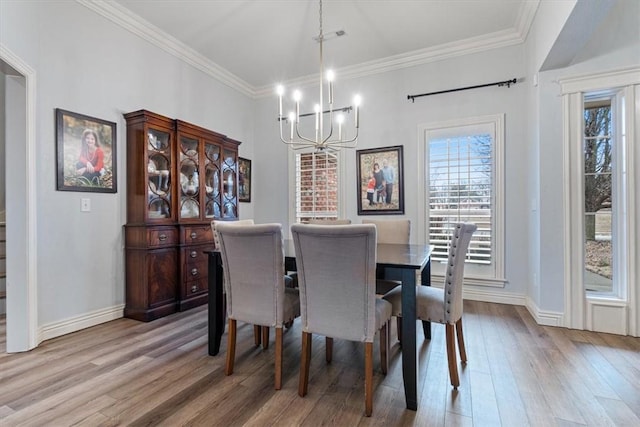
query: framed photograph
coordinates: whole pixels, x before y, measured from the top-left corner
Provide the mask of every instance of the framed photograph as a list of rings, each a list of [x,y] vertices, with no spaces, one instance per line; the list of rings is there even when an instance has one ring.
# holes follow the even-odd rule
[[[60,109],[56,109],[57,183],[57,190],[68,191],[116,193],[117,189],[116,123]]]
[[[239,157],[239,171],[238,180],[239,202],[251,202],[251,183],[252,177],[251,160]]]
[[[357,164],[357,185],[358,215],[375,215],[404,214],[403,152],[402,145],[382,148],[360,150],[356,150]]]

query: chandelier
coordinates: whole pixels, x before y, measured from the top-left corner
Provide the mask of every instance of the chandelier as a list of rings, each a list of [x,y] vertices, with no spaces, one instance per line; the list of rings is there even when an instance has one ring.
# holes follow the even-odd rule
[[[319,86],[319,101],[315,104],[314,113],[300,114],[300,102],[303,94],[298,90],[292,91],[292,96],[295,106],[295,110],[289,112],[287,116],[283,116],[283,97],[286,89],[281,85],[276,88],[279,100],[279,113],[278,118],[280,129],[280,140],[293,149],[313,148],[317,151],[331,150],[336,151],[342,148],[354,148],[357,143],[359,124],[359,108],[361,99],[358,94],[353,99],[354,107],[346,107],[335,110],[333,106],[334,98],[333,83],[335,75],[330,69],[326,73],[326,86],[328,101],[328,109],[324,109],[323,96],[323,86],[325,78],[325,73],[323,63],[323,42],[325,38],[323,31],[322,8],[322,0],[319,0],[319,35],[315,39],[319,44],[320,65]],[[302,135],[299,129],[300,117],[315,115],[315,135],[311,137]],[[355,108],[353,126],[353,135],[349,137],[345,123],[344,113],[349,112]],[[329,124],[327,133],[325,135],[324,114],[328,114]],[[338,112],[335,118],[338,131],[334,133],[334,112]],[[288,122],[289,128],[285,138],[284,122]],[[337,31],[336,35],[344,35],[344,31]]]

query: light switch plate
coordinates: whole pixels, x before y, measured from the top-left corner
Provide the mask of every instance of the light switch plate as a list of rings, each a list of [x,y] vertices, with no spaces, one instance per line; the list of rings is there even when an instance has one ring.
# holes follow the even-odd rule
[[[81,211],[84,212],[90,212],[91,210],[91,200],[88,198],[82,198],[81,201]]]

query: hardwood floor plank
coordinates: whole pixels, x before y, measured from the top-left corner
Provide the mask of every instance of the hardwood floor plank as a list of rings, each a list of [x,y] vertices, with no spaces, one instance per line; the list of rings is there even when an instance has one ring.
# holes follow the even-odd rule
[[[616,399],[609,399],[601,397],[596,398],[605,410],[615,426],[636,426],[640,425],[640,417],[632,411],[630,409],[624,402]]]
[[[419,410],[406,410],[402,377],[401,347],[397,343],[395,324],[392,328],[389,374],[380,374],[378,340],[374,352],[374,405],[372,418],[364,417],[363,345],[335,339],[332,364],[326,365],[324,337],[313,336],[308,396],[298,397],[301,338],[300,321],[284,332],[283,373],[282,390],[274,391],[274,345],[265,350],[254,346],[252,325],[239,325],[235,370],[232,376],[224,376],[225,334],[218,357],[208,356],[206,306],[147,322],[120,319],[44,342],[31,352],[6,354],[5,341],[0,339],[0,425],[5,426],[174,426],[306,426],[329,425],[370,426],[576,426],[611,426],[640,425],[640,339],[537,325],[524,307],[465,301],[464,328],[469,363],[464,367],[458,360],[461,386],[455,392],[449,382],[443,326],[433,324],[431,341],[418,337],[419,377]],[[0,334],[6,334],[6,320],[0,317]]]
[[[480,320],[481,331],[486,347],[490,368],[491,378],[493,383],[495,397],[498,408],[501,424],[506,426],[517,425],[524,427],[528,426],[528,421],[525,408],[517,386],[509,360],[509,355],[519,351],[515,336],[509,328],[500,319],[498,304],[481,304],[479,310],[487,310],[489,314]]]
[[[603,349],[587,343],[578,343],[577,348],[589,361],[594,369],[602,374],[605,380],[616,392],[619,400],[623,401],[636,416],[640,416],[640,392],[637,386],[633,384],[619,371],[617,365],[612,365],[602,353]]]

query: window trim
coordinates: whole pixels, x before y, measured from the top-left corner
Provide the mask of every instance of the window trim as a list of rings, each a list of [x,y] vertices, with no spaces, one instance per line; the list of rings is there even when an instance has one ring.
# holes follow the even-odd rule
[[[505,187],[504,176],[504,159],[505,113],[456,119],[418,125],[418,170],[422,172],[423,179],[420,180],[418,191],[418,204],[424,209],[419,209],[417,232],[423,242],[428,242],[428,200],[426,193],[429,186],[428,164],[426,160],[428,152],[428,136],[429,132],[446,128],[491,124],[494,128],[495,137],[493,157],[494,161],[494,187],[493,194],[494,222],[493,226],[494,236],[494,254],[495,262],[492,276],[479,275],[465,272],[465,285],[472,285],[503,288],[507,282],[505,275],[505,261],[504,257],[505,243],[504,191]],[[432,269],[432,283],[436,284],[443,283],[444,279],[442,275],[436,274]]]
[[[632,141],[637,141],[640,119],[636,118],[637,110],[636,103],[640,96],[640,68],[630,68],[559,79],[562,97],[563,123],[563,148],[564,168],[563,172],[564,228],[564,314],[562,326],[577,329],[598,330],[602,325],[600,313],[605,312],[619,320],[615,333],[637,336],[640,329],[640,314],[638,308],[640,300],[640,288],[634,289],[630,287],[623,298],[616,296],[594,295],[585,293],[583,274],[583,245],[574,243],[583,234],[584,226],[581,216],[575,217],[578,213],[583,212],[581,202],[584,189],[576,174],[582,173],[582,156],[581,143],[584,131],[583,117],[584,105],[584,94],[600,91],[623,91],[626,102],[625,115],[628,150],[626,160],[628,178],[625,196],[628,204],[626,216],[629,236],[637,236],[636,211],[635,181],[638,176],[639,157]],[[628,260],[626,271],[628,284],[637,283],[638,271],[636,267],[638,256],[638,248],[633,237],[626,240],[626,248]]]

